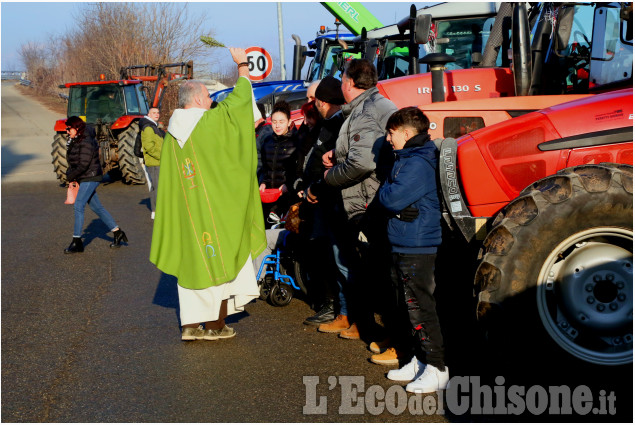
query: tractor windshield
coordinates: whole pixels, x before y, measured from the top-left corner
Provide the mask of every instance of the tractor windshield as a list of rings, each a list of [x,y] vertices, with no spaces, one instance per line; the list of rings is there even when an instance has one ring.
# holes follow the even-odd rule
[[[69,97],[68,116],[80,116],[88,123],[95,124],[99,118],[104,123],[111,123],[115,121],[124,114],[126,110],[123,95],[123,88],[118,85],[87,85],[75,86],[70,88]]]
[[[380,43],[380,53],[377,57],[376,64],[378,75],[380,80],[389,79],[404,76],[409,74],[409,50],[408,46],[409,42],[406,40],[382,40]],[[419,59],[423,58],[422,52],[425,51],[419,47]]]
[[[438,20],[434,22],[435,39],[430,46],[426,45],[426,48],[430,49],[429,53],[438,52],[445,53],[454,57],[457,61],[447,64],[447,69],[467,69],[472,67],[472,53],[482,53],[490,33],[495,18],[485,17],[470,18],[445,20]],[[500,54],[496,65],[500,67]]]
[[[307,81],[314,81],[322,79],[329,75],[339,79],[341,79],[341,74],[343,67],[338,62],[338,56],[342,56],[343,60],[346,61],[355,58],[361,58],[361,53],[347,53],[341,54],[342,47],[338,44],[332,44],[330,45],[326,45],[325,49],[323,64],[320,64],[316,59],[312,62]]]
[[[147,103],[148,104],[145,94],[141,89],[141,84],[136,84],[134,85],[130,85],[124,86],[125,102],[127,114],[132,115],[147,115],[148,111]]]
[[[336,58],[337,52],[341,51],[342,47],[338,44],[326,46],[326,52],[324,52],[324,64],[321,64],[317,61],[313,61],[309,76],[308,81],[314,81],[319,80],[328,75],[339,77]]]

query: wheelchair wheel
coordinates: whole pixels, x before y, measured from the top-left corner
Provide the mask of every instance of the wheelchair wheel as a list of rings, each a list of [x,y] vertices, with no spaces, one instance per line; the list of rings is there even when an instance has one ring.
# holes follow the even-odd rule
[[[270,275],[266,275],[265,278],[261,279],[258,283],[260,292],[260,296],[259,298],[264,301],[266,301],[269,297],[271,292],[272,286],[272,281],[271,283],[272,278]]]
[[[293,289],[290,285],[280,282],[276,282],[271,289],[269,296],[269,299],[272,305],[281,307],[288,305],[291,301],[293,297]]]
[[[307,285],[309,281],[309,277],[305,266],[303,266],[301,262],[297,260],[293,260],[293,272],[295,279],[296,284],[298,285],[301,291],[304,295],[308,295]]]

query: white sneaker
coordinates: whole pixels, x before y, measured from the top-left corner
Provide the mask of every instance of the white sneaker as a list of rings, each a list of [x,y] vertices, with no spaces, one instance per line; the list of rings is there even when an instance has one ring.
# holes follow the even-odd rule
[[[414,355],[410,362],[399,369],[391,370],[388,372],[387,377],[388,379],[396,381],[412,381],[416,379],[423,372],[427,365],[421,362]]]
[[[432,393],[440,390],[444,390],[448,387],[449,379],[449,370],[447,366],[445,367],[445,371],[441,371],[437,368],[428,364],[419,378],[409,383],[406,387],[406,391],[416,393]]]
[[[152,211],[151,214],[151,219],[154,220],[155,218],[155,211]]]

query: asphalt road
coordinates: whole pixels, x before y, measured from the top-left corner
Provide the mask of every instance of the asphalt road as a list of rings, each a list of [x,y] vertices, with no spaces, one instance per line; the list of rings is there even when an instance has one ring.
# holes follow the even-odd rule
[[[55,180],[48,156],[50,173],[43,168],[35,174],[17,171],[44,161],[44,155],[35,157],[47,140],[49,153],[51,135],[23,136],[18,128],[32,128],[43,119],[47,120],[43,128],[52,128],[52,118],[27,99],[23,110],[7,99],[14,94],[2,84],[2,183],[1,187],[2,371],[2,422],[414,422],[517,421],[516,416],[483,415],[473,411],[459,417],[450,411],[426,410],[399,404],[403,389],[384,377],[389,368],[370,363],[365,341],[351,341],[320,333],[301,323],[312,311],[304,300],[294,299],[288,307],[277,308],[259,300],[248,305],[245,313],[229,318],[238,335],[232,340],[181,342],[175,278],[162,274],[148,260],[152,229],[146,186],[126,186],[119,182],[99,186],[100,199],[129,237],[129,246],[110,250],[111,235],[91,210],[85,214],[85,253],[71,256],[62,254],[72,237],[73,208],[63,204],[66,192]],[[471,319],[475,313],[466,307],[470,300],[461,297],[471,283],[459,266],[446,269],[439,283],[440,297],[448,301],[440,304],[449,367],[453,375],[494,375]],[[614,390],[617,401],[617,415],[573,417],[569,415],[522,416],[522,421],[632,421],[632,367],[611,370],[603,375],[594,374],[592,390]],[[562,373],[566,365],[557,363],[532,378],[535,385],[589,383],[592,368],[584,365]],[[519,370],[549,361],[517,360]],[[383,391],[394,408],[382,405]],[[351,400],[354,389],[362,399]],[[355,381],[352,391],[346,384]],[[427,402],[439,402],[435,396]]]
[[[54,181],[56,177],[51,162],[51,145],[54,133],[53,129],[55,121],[64,117],[47,109],[30,98],[22,96],[15,86],[16,82],[3,80],[1,84],[1,117],[2,121],[1,132],[1,178],[3,183],[33,181]]]

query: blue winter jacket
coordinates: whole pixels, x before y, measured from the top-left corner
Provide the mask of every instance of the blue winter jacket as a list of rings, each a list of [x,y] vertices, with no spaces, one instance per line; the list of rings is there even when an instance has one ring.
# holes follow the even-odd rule
[[[388,224],[388,236],[393,252],[416,254],[431,254],[436,252],[436,247],[441,244],[441,212],[437,189],[436,172],[438,161],[438,150],[426,132],[408,139],[403,149],[394,151],[395,161],[390,175],[384,184],[379,189],[379,201],[391,214]],[[420,215],[412,222],[401,221],[398,215],[403,209],[410,206],[418,208]]]

